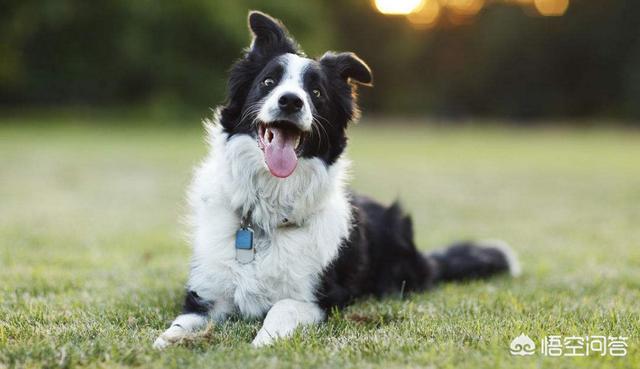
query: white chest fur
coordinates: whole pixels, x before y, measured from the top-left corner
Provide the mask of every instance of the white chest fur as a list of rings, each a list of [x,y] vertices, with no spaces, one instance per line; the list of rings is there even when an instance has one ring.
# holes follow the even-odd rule
[[[188,287],[207,300],[224,302],[238,310],[243,316],[262,316],[279,300],[288,298],[303,301],[314,301],[314,291],[322,271],[334,258],[343,240],[349,232],[350,220],[350,208],[344,186],[346,163],[343,158],[328,168],[320,159],[301,159],[294,173],[286,179],[274,178],[266,169],[262,153],[253,139],[245,134],[229,138],[215,124],[208,124],[211,153],[196,171],[189,195],[189,202],[192,209],[191,220],[193,231],[193,255]],[[254,261],[248,264],[239,264],[235,258],[235,235],[240,223],[239,214],[252,211],[252,221],[256,230],[254,245],[257,253]],[[277,227],[285,217],[297,227]]]

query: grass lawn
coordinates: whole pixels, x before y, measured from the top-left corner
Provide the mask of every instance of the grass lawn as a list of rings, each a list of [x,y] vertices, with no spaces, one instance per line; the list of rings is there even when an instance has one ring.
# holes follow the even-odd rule
[[[160,353],[150,347],[155,338],[179,312],[190,254],[181,220],[184,210],[183,193],[193,167],[205,152],[199,124],[153,128],[153,121],[134,129],[134,122],[119,121],[113,126],[80,119],[63,124],[6,118],[0,122],[0,367],[39,367],[296,368],[640,368],[640,132],[605,130],[472,128],[418,128],[389,120],[385,126],[362,122],[352,132],[350,155],[353,160],[354,187],[387,202],[399,197],[414,216],[418,244],[426,251],[462,238],[501,238],[510,242],[520,255],[525,273],[519,278],[498,277],[488,281],[443,285],[431,292],[407,297],[363,301],[330,317],[327,324],[298,331],[294,338],[258,351],[248,345],[259,327],[259,321],[229,321],[179,346]],[[522,332],[538,343],[545,335],[608,335],[629,337],[627,357],[544,357],[538,347],[534,356],[514,357],[509,354],[509,342]]]

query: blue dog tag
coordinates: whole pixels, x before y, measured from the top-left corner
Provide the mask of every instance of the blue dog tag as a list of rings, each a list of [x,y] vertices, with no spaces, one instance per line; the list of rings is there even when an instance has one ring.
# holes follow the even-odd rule
[[[235,247],[236,249],[236,260],[241,263],[245,264],[253,261],[255,257],[255,250],[253,246],[253,230],[250,228],[240,228],[236,233]]]

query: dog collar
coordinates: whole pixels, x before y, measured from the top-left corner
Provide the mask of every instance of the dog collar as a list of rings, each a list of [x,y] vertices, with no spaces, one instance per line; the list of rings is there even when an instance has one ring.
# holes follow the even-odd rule
[[[254,231],[251,222],[252,211],[250,209],[246,215],[242,215],[239,228],[236,232],[235,244],[236,254],[236,260],[242,264],[247,264],[253,261],[255,257],[256,250],[254,246]],[[281,223],[276,227],[281,228],[285,228],[299,226],[296,223],[290,222],[288,218],[284,218]]]

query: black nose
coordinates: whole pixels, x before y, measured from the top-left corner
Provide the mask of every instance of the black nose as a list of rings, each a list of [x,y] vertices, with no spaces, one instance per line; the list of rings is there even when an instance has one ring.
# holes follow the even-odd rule
[[[297,95],[292,93],[285,93],[279,98],[278,103],[281,110],[287,113],[293,113],[297,112],[301,110],[303,106],[303,102],[301,98]]]

